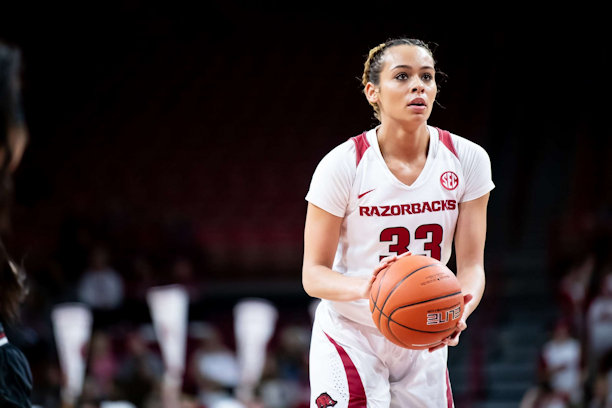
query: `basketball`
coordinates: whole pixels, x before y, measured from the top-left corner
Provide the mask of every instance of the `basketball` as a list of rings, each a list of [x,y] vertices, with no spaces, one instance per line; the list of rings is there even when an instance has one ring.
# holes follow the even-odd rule
[[[459,282],[454,273],[439,261],[431,257],[419,255],[410,255],[399,258],[388,267],[380,271],[372,285],[369,302],[373,320],[381,333],[389,340],[399,346],[410,349],[426,349],[434,346],[453,333],[463,312],[464,301]]]

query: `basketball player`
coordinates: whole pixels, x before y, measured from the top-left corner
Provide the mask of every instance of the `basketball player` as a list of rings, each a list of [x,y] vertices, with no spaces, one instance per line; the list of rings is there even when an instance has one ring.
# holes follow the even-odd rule
[[[28,361],[20,350],[8,341],[2,323],[12,323],[17,317],[19,305],[26,292],[24,271],[12,261],[0,239],[0,407],[31,407],[30,398],[32,386],[32,377]],[[11,189],[11,173],[15,170],[19,163],[27,142],[28,136],[21,109],[19,84],[20,54],[18,50],[0,43],[0,231],[5,229],[8,221],[8,206],[12,198]]]
[[[369,407],[424,408],[454,406],[447,370],[447,345],[457,346],[460,332],[467,327],[466,320],[478,305],[485,287],[484,258],[487,202],[494,185],[491,179],[490,160],[484,149],[464,138],[427,125],[437,93],[436,70],[432,52],[423,41],[411,39],[395,39],[373,48],[365,63],[362,81],[365,95],[380,122],[378,126],[337,146],[323,158],[315,170],[306,199],[308,203],[304,237],[303,284],[308,295],[322,299],[315,314],[310,354],[311,406],[343,408]],[[453,237],[456,250],[457,272],[466,304],[456,332],[440,344],[421,351],[400,348],[386,339],[373,325],[367,296],[377,273],[400,256],[427,255],[447,263],[450,257]]]

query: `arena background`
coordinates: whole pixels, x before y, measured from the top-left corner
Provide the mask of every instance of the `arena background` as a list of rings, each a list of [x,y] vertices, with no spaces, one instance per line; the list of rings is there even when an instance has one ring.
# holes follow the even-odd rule
[[[232,308],[243,297],[262,297],[279,307],[278,334],[283,327],[309,328],[308,307],[312,300],[303,292],[300,281],[305,194],[316,163],[329,149],[375,124],[370,108],[361,94],[359,78],[368,49],[389,38],[404,35],[434,43],[438,68],[448,74],[429,122],[475,141],[490,153],[496,187],[491,196],[486,257],[488,284],[485,296],[458,348],[451,351],[449,365],[458,407],[514,407],[538,381],[539,354],[555,322],[566,314],[559,282],[590,254],[597,259],[586,290],[592,299],[610,260],[611,151],[608,127],[610,46],[603,41],[604,27],[596,10],[526,9],[507,5],[440,10],[432,4],[382,2],[361,7],[355,4],[211,2],[199,6],[131,1],[118,4],[14,4],[0,14],[0,38],[21,47],[24,60],[24,103],[32,140],[15,178],[16,194],[12,233],[5,239],[14,254],[22,257],[33,287],[21,323],[10,332],[31,360],[36,384],[35,403],[52,408],[61,379],[49,316],[54,304],[78,300],[78,284],[94,248],[107,248],[112,265],[126,282],[125,296],[119,308],[95,312],[94,326],[107,332],[119,350],[126,332],[150,319],[142,291],[150,284],[183,283],[191,289],[190,321],[220,326],[226,346],[233,349]],[[187,382],[185,393],[197,395],[196,386]],[[275,336],[269,351],[273,355],[279,342]]]

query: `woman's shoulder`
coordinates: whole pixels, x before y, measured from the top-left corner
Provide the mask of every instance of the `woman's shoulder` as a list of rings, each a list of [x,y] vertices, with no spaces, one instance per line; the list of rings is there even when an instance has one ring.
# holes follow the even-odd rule
[[[372,131],[364,131],[349,137],[335,145],[325,156],[326,158],[336,160],[342,160],[352,164],[353,165],[358,164],[361,158],[373,143],[372,138]]]
[[[458,157],[460,161],[471,160],[474,158],[488,159],[488,154],[484,147],[483,147],[478,143],[466,136],[460,135],[451,131],[448,131],[436,128],[438,132],[440,141],[442,143]]]
[[[321,162],[332,162],[337,164],[341,163],[351,163],[354,165],[356,162],[356,158],[360,150],[362,150],[367,143],[367,139],[363,135],[358,135],[352,136],[336,144],[325,154],[321,160]]]

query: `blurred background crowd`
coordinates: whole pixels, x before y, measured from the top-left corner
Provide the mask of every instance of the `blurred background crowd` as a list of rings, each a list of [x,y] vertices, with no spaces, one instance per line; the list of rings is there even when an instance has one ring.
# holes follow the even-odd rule
[[[146,301],[148,288],[180,283],[189,295],[186,366],[182,389],[183,407],[217,408],[235,403],[240,368],[235,356],[234,307],[247,297],[265,299],[279,311],[253,401],[253,407],[295,408],[308,406],[307,359],[313,301],[301,288],[302,231],[305,213],[304,197],[315,165],[334,146],[376,124],[360,90],[359,79],[367,50],[390,37],[405,35],[433,42],[438,68],[447,73],[430,123],[478,142],[490,153],[496,187],[491,196],[486,259],[488,286],[481,308],[472,316],[461,344],[450,352],[449,369],[457,407],[612,407],[612,151],[606,125],[610,47],[603,43],[603,27],[592,13],[557,9],[556,19],[502,9],[507,20],[460,18],[452,12],[420,15],[419,21],[400,4],[382,2],[376,10],[309,3],[299,5],[212,1],[202,9],[128,1],[106,6],[10,5],[0,13],[0,39],[21,47],[24,63],[24,103],[31,141],[15,180],[16,197],[11,234],[4,239],[28,271],[31,289],[18,325],[8,328],[9,337],[29,356],[34,376],[34,403],[45,408],[60,407],[63,380],[50,318],[54,306],[74,301],[87,305],[93,313],[92,339],[83,353],[87,367],[79,406],[93,408],[108,400],[128,401],[138,408],[158,407],[164,365]]]

